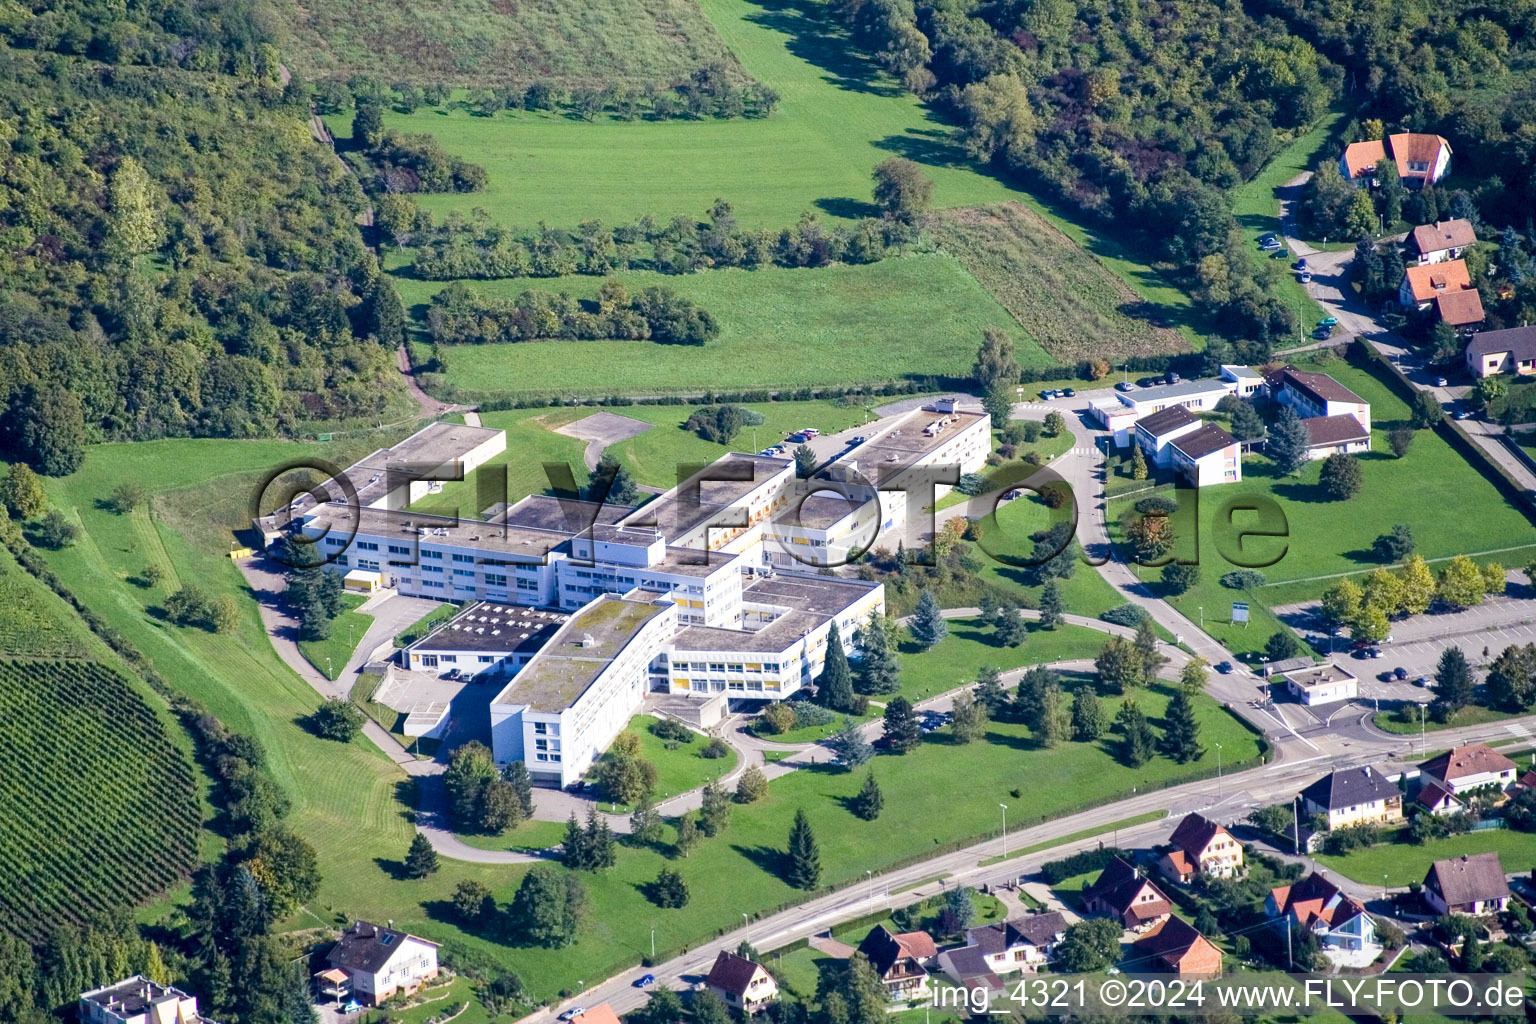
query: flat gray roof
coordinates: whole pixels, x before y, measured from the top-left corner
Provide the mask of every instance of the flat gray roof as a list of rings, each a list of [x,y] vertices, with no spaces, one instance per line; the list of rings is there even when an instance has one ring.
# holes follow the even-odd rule
[[[760,651],[765,653],[782,652],[804,636],[855,603],[881,584],[822,576],[800,577],[780,574],[770,578],[759,578],[743,590],[743,604],[785,605],[790,610],[757,631],[693,625],[682,630],[674,640],[674,647],[682,656],[692,651]]]
[[[988,416],[985,412],[963,411],[940,413],[925,408],[914,412],[890,430],[853,449],[840,462],[854,461],[870,480],[877,483],[876,474],[883,476],[904,470],[926,455],[952,440],[956,435]],[[947,417],[952,421],[931,436],[925,433],[926,426]]]
[[[612,525],[633,511],[633,507],[609,503],[599,503],[547,495],[529,495],[508,508],[498,509],[493,518],[513,526],[573,534],[584,530],[590,525]]]
[[[652,525],[670,539],[683,537],[705,523],[721,518],[720,513],[736,504],[749,493],[792,466],[792,461],[733,452],[725,455],[688,480],[693,481],[706,474],[724,475],[732,470],[746,473],[749,478],[741,480],[699,480],[696,490],[688,482],[665,492],[627,515],[621,522],[627,525]]]
[[[557,713],[571,706],[634,637],[645,624],[668,609],[665,605],[633,601],[611,595],[604,595],[574,614],[492,702],[499,704],[525,704],[537,712]],[[590,634],[593,643],[586,644],[583,639]]]
[[[495,429],[436,421],[393,446],[375,451],[347,469],[346,474],[357,490],[359,503],[366,505],[383,498],[390,488],[389,471],[392,467],[399,476],[408,465],[435,469],[458,458],[503,432]]]
[[[411,647],[410,651],[430,651],[449,650],[506,654],[518,653],[529,654],[540,649],[569,618],[568,614],[480,600],[470,605]]]
[[[1149,388],[1139,388],[1133,392],[1119,392],[1124,402],[1137,404],[1144,404],[1150,402],[1183,399],[1228,390],[1227,386],[1221,381],[1213,379],[1199,379],[1183,381],[1169,385],[1159,385]]]
[[[839,496],[812,493],[798,507],[798,525],[811,529],[826,529],[857,513],[867,502],[860,502]],[[791,504],[787,510],[775,519],[788,526],[797,525],[794,520],[795,505]]]
[[[413,541],[419,546],[452,546],[478,550],[491,562],[542,562],[550,551],[567,542],[569,534],[534,529],[507,527],[478,520],[461,520],[412,512],[364,508],[354,511],[347,506],[331,503],[319,507],[309,514],[311,525],[328,525],[339,537],[349,537],[355,524],[357,533],[389,539],[408,545]],[[377,557],[382,568],[391,556],[386,550],[367,553]],[[355,546],[346,550],[356,555]]]

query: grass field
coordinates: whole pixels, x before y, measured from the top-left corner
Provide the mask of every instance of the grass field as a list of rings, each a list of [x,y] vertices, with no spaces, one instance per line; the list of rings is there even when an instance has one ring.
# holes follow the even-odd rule
[[[276,27],[285,59],[307,78],[368,73],[388,82],[445,83],[479,87],[511,83],[524,86],[538,80],[568,86],[669,84],[710,63],[723,63],[733,79],[746,79],[737,62],[692,0],[590,0],[576,5],[540,0],[488,4],[459,0],[423,5],[397,0],[262,0],[266,21]]]
[[[967,376],[985,327],[1014,328],[1011,316],[951,257],[932,253],[888,259],[875,264],[814,269],[721,270],[683,276],[631,271],[612,275],[633,289],[666,286],[711,312],[721,324],[720,334],[700,348],[641,341],[561,341],[445,347],[445,383],[456,392],[689,393],[717,390],[820,386],[901,380],[917,375]],[[472,292],[509,298],[531,288],[594,297],[603,279],[588,276],[556,279],[510,279],[466,283]],[[406,305],[423,304],[445,284],[402,279],[397,282]],[[1045,351],[1020,341],[1016,355],[1023,365],[1045,365]]]
[[[557,846],[562,842],[566,827],[566,821],[553,821],[529,820],[521,823],[515,828],[499,836],[463,835],[457,836],[466,844],[480,849],[493,850],[537,851]]]
[[[1107,634],[1082,626],[1064,625],[1055,630],[1044,630],[1031,621],[1029,638],[1017,648],[1002,646],[995,641],[993,629],[973,619],[949,619],[949,637],[924,652],[909,640],[901,644],[901,695],[914,702],[975,682],[981,667],[991,667],[1006,671],[1033,664],[1097,657],[1107,639]]]
[[[1409,735],[1480,724],[1518,716],[1522,713],[1509,713],[1479,705],[1467,705],[1442,722],[1427,714],[1420,718],[1420,707],[1410,704],[1391,711],[1381,711],[1373,717],[1373,724],[1384,731],[1396,734]]]
[[[339,677],[372,623],[374,616],[356,611],[368,598],[359,594],[343,594],[344,609],[333,621],[330,635],[324,640],[299,640],[298,646],[302,654],[314,667],[328,678],[333,680]]]
[[[1492,829],[1432,840],[1420,845],[1408,843],[1386,843],[1354,851],[1343,856],[1317,855],[1318,862],[1362,884],[1401,887],[1423,880],[1433,861],[1455,858],[1467,854],[1493,852],[1498,853],[1506,873],[1524,873],[1536,866],[1536,834],[1503,829]]]
[[[1031,209],[1017,202],[944,211],[937,219],[936,234],[943,248],[958,258],[962,265],[983,284],[1057,363],[1066,364],[1112,352],[1117,358],[1185,350],[1190,346],[1178,330],[1154,325],[1155,316],[1130,287],[1107,269],[1104,264]]]
[[[1536,545],[1536,528],[1446,442],[1431,431],[1419,431],[1405,458],[1392,457],[1385,434],[1410,415],[1405,403],[1367,371],[1336,359],[1319,366],[1298,365],[1328,373],[1372,404],[1373,451],[1360,457],[1365,477],[1360,495],[1348,502],[1327,501],[1317,485],[1321,461],[1310,462],[1297,477],[1281,479],[1267,458],[1245,458],[1242,483],[1208,488],[1199,495],[1198,508],[1181,507],[1176,524],[1183,551],[1193,551],[1194,516],[1198,515],[1201,582],[1174,603],[1193,618],[1203,606],[1205,629],[1239,653],[1257,651],[1280,625],[1267,608],[1315,598],[1340,574],[1367,572],[1377,565],[1371,551],[1373,540],[1399,522],[1410,525],[1422,556],[1433,561],[1459,554]],[[1285,514],[1290,536],[1285,540],[1259,538],[1248,543],[1256,555],[1280,558],[1263,569],[1269,584],[1251,592],[1253,621],[1247,628],[1229,623],[1230,602],[1242,594],[1219,586],[1219,576],[1235,567],[1218,552],[1216,523],[1227,500],[1247,493],[1273,496]],[[1518,551],[1492,556],[1509,564],[1521,564],[1529,554]],[[1131,501],[1110,499],[1111,525]],[[1141,578],[1155,581],[1161,570],[1140,568]],[[1253,515],[1239,516],[1234,523],[1240,529],[1254,522]],[[1468,508],[1478,510],[1474,519],[1465,515]]]
[[[91,635],[71,609],[19,565],[8,548],[0,544],[0,605],[5,611],[0,617],[0,656],[76,658],[87,656],[91,646]]]
[[[728,774],[735,769],[739,757],[733,749],[726,757],[715,759],[704,758],[701,753],[708,740],[694,733],[690,741],[669,750],[662,739],[650,730],[657,720],[653,716],[640,715],[632,719],[626,730],[640,737],[641,756],[656,766],[658,770],[654,794],[657,801],[701,787],[708,781]]]

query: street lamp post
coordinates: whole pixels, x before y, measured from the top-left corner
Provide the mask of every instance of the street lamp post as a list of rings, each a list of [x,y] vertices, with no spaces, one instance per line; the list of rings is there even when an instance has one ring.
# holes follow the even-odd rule
[[[650,928],[650,932],[651,958],[654,966],[655,951],[654,926],[653,924]]]
[[[868,900],[872,901],[873,897],[872,876],[872,870],[866,870]]]
[[[1218,743],[1214,743],[1218,754],[1218,800],[1222,799],[1222,744]]]
[[[1007,805],[1000,802],[998,806],[1002,809],[1002,837],[1003,857],[1007,858],[1007,839],[1006,816]]]
[[[1425,720],[1424,716],[1425,702],[1419,702],[1420,715],[1421,721],[1421,758],[1425,757]]]

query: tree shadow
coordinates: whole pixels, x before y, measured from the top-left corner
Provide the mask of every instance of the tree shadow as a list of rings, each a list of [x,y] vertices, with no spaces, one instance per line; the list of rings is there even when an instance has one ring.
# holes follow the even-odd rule
[[[879,217],[883,211],[873,203],[848,197],[820,198],[813,202],[816,207],[829,215],[852,220]]]
[[[1331,500],[1319,485],[1296,482],[1275,484],[1272,488],[1272,492],[1277,496],[1293,502],[1309,504],[1318,504],[1327,503]]]
[[[375,857],[374,862],[391,880],[399,882],[410,880],[404,861],[381,857]]]
[[[814,0],[753,0],[760,11],[748,15],[748,21],[785,35],[785,48],[793,55],[824,71],[823,80],[840,89],[885,97],[899,97],[902,93],[901,87],[870,58],[856,49],[841,26],[831,22],[824,12],[828,9]]]
[[[776,878],[782,880],[787,878],[791,864],[788,856],[785,851],[765,846],[748,846],[732,844],[731,848],[749,860],[763,871]]]

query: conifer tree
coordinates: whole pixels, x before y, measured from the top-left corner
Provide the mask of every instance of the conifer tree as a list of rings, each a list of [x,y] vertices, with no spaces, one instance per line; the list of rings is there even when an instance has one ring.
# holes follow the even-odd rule
[[[860,631],[857,644],[860,655],[855,687],[860,694],[881,695],[895,693],[900,689],[900,669],[896,654],[891,645],[879,612],[874,612],[865,628]]]
[[[405,860],[405,872],[408,877],[415,879],[426,878],[437,870],[438,864],[436,851],[424,835],[417,833],[413,839]]]
[[[948,634],[948,629],[937,600],[932,591],[925,588],[921,594],[909,627],[914,640],[925,650],[932,647],[944,639]]]
[[[1116,716],[1116,724],[1122,734],[1122,758],[1129,767],[1140,767],[1149,761],[1154,753],[1155,743],[1151,728],[1140,708],[1132,700],[1125,700]]]
[[[851,806],[854,814],[863,820],[872,821],[878,817],[883,807],[883,795],[873,773],[869,772],[859,793],[852,799]]]
[[[818,845],[803,809],[797,809],[789,836],[789,883],[794,887],[805,890],[813,890],[819,886],[821,878],[821,869]]]
[[[820,703],[833,710],[848,713],[855,712],[857,703],[853,688],[851,671],[835,620],[829,627],[826,645],[827,652],[822,672],[817,681],[817,698]]]
[[[1200,758],[1205,753],[1199,742],[1199,723],[1195,716],[1192,700],[1188,691],[1180,688],[1174,695],[1167,708],[1163,736],[1163,750],[1167,757],[1181,764]]]
[[[1099,738],[1104,728],[1104,715],[1101,702],[1091,686],[1083,684],[1075,693],[1072,708],[1071,719],[1073,739],[1080,742],[1089,742]]]
[[[1042,591],[1040,601],[1040,613],[1039,624],[1042,629],[1051,630],[1058,628],[1062,621],[1064,610],[1064,606],[1059,586],[1056,580],[1052,579],[1046,583]]]

